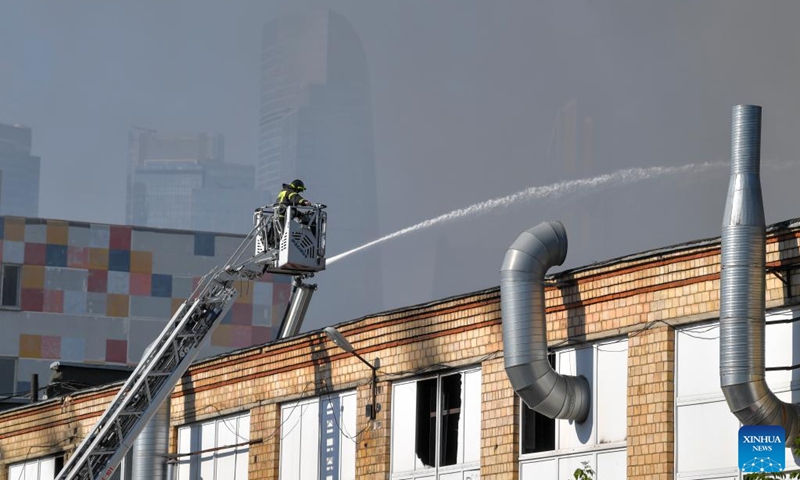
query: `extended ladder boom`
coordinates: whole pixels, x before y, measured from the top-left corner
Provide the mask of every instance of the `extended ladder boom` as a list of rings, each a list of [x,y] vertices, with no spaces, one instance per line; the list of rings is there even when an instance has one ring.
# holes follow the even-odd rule
[[[193,294],[182,304],[122,387],[98,422],[77,448],[56,478],[60,480],[108,480],[112,475],[135,440],[169,395],[197,355],[203,343],[230,309],[239,294],[233,285],[236,280],[255,280],[267,272],[283,274],[294,274],[303,279],[324,268],[324,246],[325,216],[321,206],[310,207],[316,219],[313,233],[306,233],[307,225],[296,225],[288,219],[282,233],[283,240],[280,245],[256,245],[254,256],[244,261],[240,260],[248,246],[267,237],[266,227],[272,220],[270,215],[259,214],[263,209],[257,210],[256,225],[225,266],[214,270],[204,277]],[[278,338],[298,331],[315,286],[305,285],[300,281],[293,294]]]

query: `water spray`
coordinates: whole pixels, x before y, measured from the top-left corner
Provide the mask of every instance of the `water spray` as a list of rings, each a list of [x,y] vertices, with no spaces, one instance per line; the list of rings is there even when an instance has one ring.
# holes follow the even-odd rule
[[[506,208],[518,203],[544,199],[555,199],[568,194],[588,195],[611,187],[622,186],[645,180],[672,175],[672,176],[690,173],[699,173],[718,167],[728,166],[729,162],[708,162],[672,167],[629,168],[590,178],[565,181],[543,186],[532,187],[503,197],[488,200],[432,218],[382,237],[327,259],[327,265],[331,265],[352,254],[406,234],[465,217],[486,213],[501,207]]]

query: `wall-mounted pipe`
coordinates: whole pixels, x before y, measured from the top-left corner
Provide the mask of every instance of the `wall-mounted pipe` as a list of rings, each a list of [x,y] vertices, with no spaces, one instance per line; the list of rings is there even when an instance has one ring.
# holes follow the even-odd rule
[[[779,425],[785,428],[787,447],[791,445],[800,432],[800,406],[780,401],[767,385],[765,378],[765,310],[766,242],[765,221],[760,180],[761,107],[753,105],[738,105],[733,108],[731,176],[722,226],[720,306],[720,373],[721,387],[730,409],[744,425]]]
[[[545,311],[544,278],[549,267],[563,264],[567,253],[567,238],[564,226],[559,222],[543,222],[521,234],[506,252],[501,271],[501,303],[505,366],[506,373],[515,391],[530,408],[550,418],[584,421],[588,417],[591,395],[589,384],[585,377],[561,375],[554,371],[548,360]]]

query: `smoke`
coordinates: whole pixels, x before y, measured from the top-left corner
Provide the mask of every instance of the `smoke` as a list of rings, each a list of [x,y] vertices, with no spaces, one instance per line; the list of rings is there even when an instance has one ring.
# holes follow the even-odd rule
[[[672,167],[630,168],[590,178],[566,181],[544,186],[531,187],[507,196],[488,200],[432,218],[382,237],[327,259],[327,265],[331,265],[348,256],[373,246],[404,235],[463,218],[486,213],[497,209],[535,200],[553,200],[565,195],[584,196],[596,193],[605,189],[627,185],[641,181],[661,177],[700,173],[711,169],[730,165],[726,162],[708,162]]]

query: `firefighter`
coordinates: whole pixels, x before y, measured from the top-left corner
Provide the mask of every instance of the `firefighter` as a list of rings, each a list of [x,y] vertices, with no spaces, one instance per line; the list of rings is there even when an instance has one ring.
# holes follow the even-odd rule
[[[297,179],[289,184],[283,184],[283,189],[278,194],[276,203],[286,206],[290,205],[295,206],[311,206],[312,204],[301,196],[299,193],[305,191],[305,186],[302,180]]]
[[[277,241],[281,234],[285,220],[284,212],[286,207],[291,206],[310,206],[314,205],[299,193],[306,190],[303,180],[296,179],[289,184],[283,184],[283,188],[277,196],[275,214],[278,228],[270,229],[269,236],[271,245],[277,245]],[[300,223],[307,224],[308,219],[301,213],[294,211],[293,218],[299,219]]]

